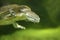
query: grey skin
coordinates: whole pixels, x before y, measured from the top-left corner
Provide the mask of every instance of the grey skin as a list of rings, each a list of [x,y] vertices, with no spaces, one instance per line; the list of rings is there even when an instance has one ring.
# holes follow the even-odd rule
[[[27,29],[23,26],[19,25],[16,21],[26,20],[34,23],[39,23],[40,21],[40,17],[35,13],[31,10],[31,8],[25,5],[23,5],[11,4],[12,5],[8,5],[1,7],[0,8],[0,25],[7,25],[14,24],[12,25],[16,28]]]

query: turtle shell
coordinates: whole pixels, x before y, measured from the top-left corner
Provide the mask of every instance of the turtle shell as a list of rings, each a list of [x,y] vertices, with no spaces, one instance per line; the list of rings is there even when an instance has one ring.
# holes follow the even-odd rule
[[[0,7],[0,25],[6,25],[11,24],[16,21],[24,20],[25,18],[25,16],[19,17],[21,16],[14,16],[10,14],[9,9],[15,10],[14,11],[16,14],[15,15],[22,12],[19,10],[21,9],[25,6],[30,9],[30,8],[25,5],[20,5],[22,6],[15,4],[11,4],[13,5],[8,5]]]

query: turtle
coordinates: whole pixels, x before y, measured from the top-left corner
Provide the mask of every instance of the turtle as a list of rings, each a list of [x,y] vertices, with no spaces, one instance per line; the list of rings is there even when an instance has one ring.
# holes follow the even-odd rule
[[[15,28],[27,29],[23,26],[18,24],[17,21],[21,21],[24,20],[25,21],[26,20],[30,22],[37,23],[41,22],[40,21],[40,17],[34,12],[32,10],[29,6],[25,5],[12,4],[8,4],[10,5],[5,5],[1,7],[0,8],[0,25],[8,25],[12,24],[14,27]]]

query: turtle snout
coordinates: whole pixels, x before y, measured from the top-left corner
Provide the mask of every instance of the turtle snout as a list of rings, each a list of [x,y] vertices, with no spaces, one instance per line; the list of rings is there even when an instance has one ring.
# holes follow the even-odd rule
[[[27,20],[35,23],[39,23],[40,21],[40,17],[36,14],[33,12],[31,11],[26,13]]]

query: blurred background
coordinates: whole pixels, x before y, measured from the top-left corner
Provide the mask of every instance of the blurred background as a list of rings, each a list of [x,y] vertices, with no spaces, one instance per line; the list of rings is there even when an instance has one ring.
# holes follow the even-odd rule
[[[38,15],[39,15],[40,19],[41,17],[40,23],[36,24],[38,23],[35,24],[30,22],[22,21],[18,22],[19,24],[24,25],[27,29],[26,30],[16,29],[12,27],[14,26],[10,25],[3,25],[0,29],[0,40],[45,40],[43,39],[48,40],[60,40],[59,36],[60,38],[60,30],[59,32],[60,24],[60,0],[0,0],[0,7],[4,5],[11,4],[16,4],[25,5],[29,6],[32,10],[33,11]]]

